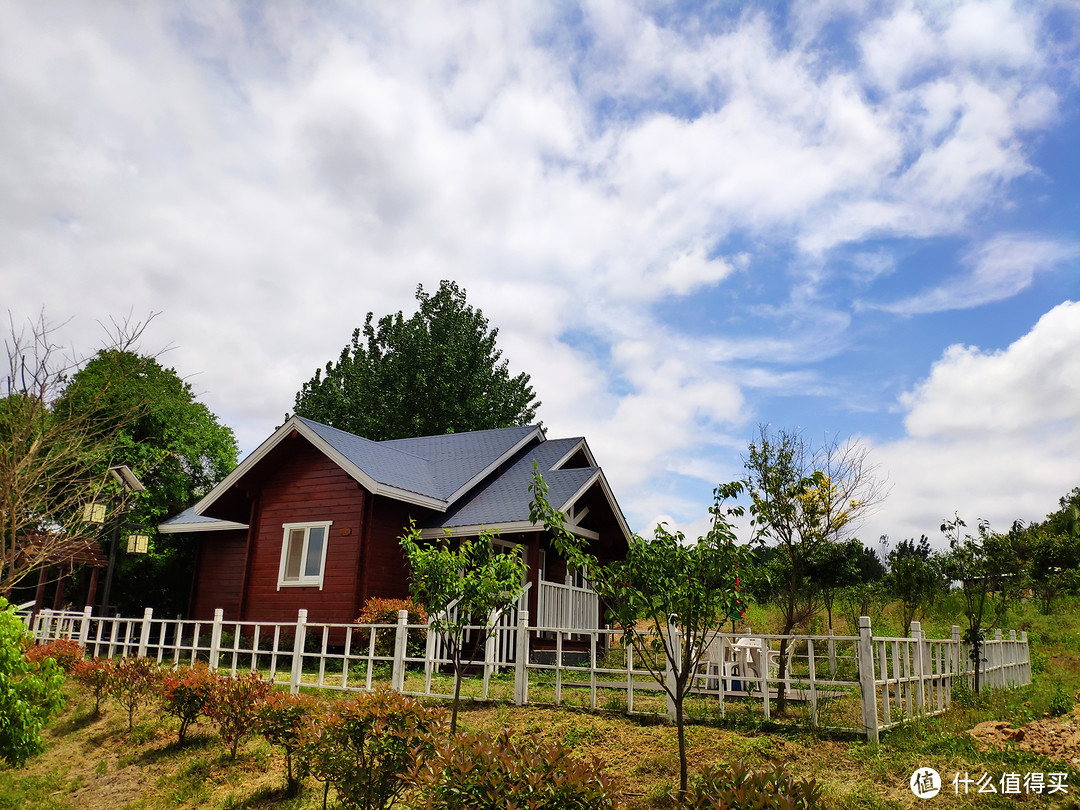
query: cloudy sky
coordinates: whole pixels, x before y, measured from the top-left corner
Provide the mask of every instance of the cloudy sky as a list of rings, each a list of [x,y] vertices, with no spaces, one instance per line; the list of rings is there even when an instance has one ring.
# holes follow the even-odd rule
[[[803,429],[810,438],[857,436],[892,487],[890,496],[860,529],[864,540],[931,535],[946,516],[989,519],[998,527],[1044,516],[1080,478],[1080,11],[1072,2],[791,2],[784,8],[670,2],[250,3],[11,2],[0,4],[0,292],[16,323],[44,309],[71,345],[91,351],[101,340],[100,320],[159,311],[143,346],[174,345],[167,358],[250,451],[281,422],[302,382],[342,349],[367,312],[412,311],[415,287],[454,278],[497,328],[512,370],[531,373],[549,436],[586,435],[636,530],[664,518],[692,532],[702,526],[713,486],[740,474],[746,445],[759,423]]]

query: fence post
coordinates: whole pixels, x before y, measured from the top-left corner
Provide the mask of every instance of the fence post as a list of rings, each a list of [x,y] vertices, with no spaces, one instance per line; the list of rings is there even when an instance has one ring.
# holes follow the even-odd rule
[[[670,722],[676,722],[676,709],[675,702],[672,696],[676,689],[676,678],[672,658],[678,657],[681,650],[681,633],[669,616],[667,631],[666,678],[666,699],[667,717]]]
[[[487,635],[484,648],[484,663],[482,687],[482,699],[487,700],[489,692],[490,677],[495,667],[499,614],[494,609],[487,617],[485,628]]]
[[[909,634],[913,641],[914,648],[913,663],[915,670],[914,674],[917,679],[916,708],[918,714],[923,714],[925,707],[925,684],[926,670],[924,658],[924,645],[923,640],[925,636],[921,628],[921,622],[913,620],[910,625],[910,630]]]
[[[1018,658],[1017,654],[1016,635],[1015,630],[1009,630],[1008,662],[1006,685],[1010,687],[1016,686],[1018,681],[1016,667]]]
[[[1004,677],[1005,672],[1004,668],[1003,645],[1002,641],[1003,637],[1001,629],[999,628],[995,630],[995,639],[994,652],[992,656],[995,673],[993,683],[995,688],[1002,688],[1006,685]]]
[[[835,678],[836,672],[836,658],[834,633],[833,628],[830,627],[828,631],[828,657],[830,678]]]
[[[297,694],[302,677],[303,657],[306,639],[307,609],[299,609],[293,644],[291,672],[290,677],[290,694]]]
[[[138,649],[138,658],[146,657],[146,654],[151,631],[151,625],[153,614],[153,608],[148,607],[144,609],[144,614],[140,630],[140,635]]]
[[[47,642],[51,639],[53,623],[53,612],[51,608],[43,608],[39,613],[37,617],[39,631],[34,634],[36,642]]]
[[[214,613],[209,654],[209,666],[210,670],[216,672],[218,668],[223,619],[223,609],[217,608]]]
[[[88,605],[84,608],[83,615],[80,621],[79,644],[85,648],[89,639],[90,622],[92,617],[93,607]]]
[[[953,672],[954,678],[961,677],[965,679],[965,685],[967,685],[966,676],[966,668],[964,664],[964,651],[960,636],[960,627],[957,625],[952,625],[951,631],[953,658]],[[951,702],[951,685],[950,687],[950,704]]]
[[[872,636],[871,619],[867,616],[859,616],[859,639],[857,647],[858,663],[862,704],[863,726],[868,741],[876,745],[879,741],[875,671]]]
[[[1021,631],[1022,656],[1021,679],[1021,684],[1024,685],[1031,682],[1031,673],[1029,648],[1027,631]]]
[[[514,699],[515,705],[521,706],[528,704],[528,675],[529,641],[528,623],[529,615],[528,611],[522,610],[518,615],[517,637],[515,647],[515,676]]]
[[[404,688],[405,659],[407,643],[407,635],[408,611],[403,609],[398,612],[398,619],[395,631],[395,638],[394,655],[392,667],[392,679],[391,688],[395,691],[401,692]]]

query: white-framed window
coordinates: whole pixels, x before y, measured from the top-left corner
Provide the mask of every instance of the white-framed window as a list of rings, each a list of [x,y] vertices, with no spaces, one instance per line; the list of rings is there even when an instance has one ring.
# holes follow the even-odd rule
[[[316,586],[321,590],[323,586],[323,578],[329,533],[332,521],[303,523],[283,523],[283,539],[279,573],[278,588],[298,586]]]

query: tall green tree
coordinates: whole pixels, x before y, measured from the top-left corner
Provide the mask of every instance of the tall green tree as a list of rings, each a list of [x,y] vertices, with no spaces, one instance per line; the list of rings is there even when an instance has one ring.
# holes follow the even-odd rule
[[[602,599],[613,622],[623,630],[626,645],[633,647],[646,669],[674,704],[680,760],[680,793],[687,792],[688,770],[683,703],[716,635],[721,632],[729,616],[737,614],[743,605],[739,592],[739,570],[746,570],[749,549],[736,544],[729,517],[742,515],[741,507],[725,507],[726,500],[737,496],[743,486],[736,482],[715,489],[711,529],[691,545],[681,532],[670,532],[662,525],[657,526],[652,539],[633,538],[625,558],[600,565],[597,559],[586,551],[582,542],[565,529],[565,516],[551,506],[547,498],[548,487],[538,471],[533,472],[531,522],[544,525],[551,533],[553,545],[569,563],[588,571],[590,583]]]
[[[827,555],[830,545],[848,539],[861,514],[876,504],[885,494],[863,447],[851,442],[827,441],[815,447],[799,431],[777,430],[761,425],[744,461],[746,473],[744,483],[751,500],[750,511],[756,540],[773,544],[781,551],[772,559],[780,574],[774,590],[782,618],[780,634],[788,635],[801,623],[810,619],[820,608],[820,591],[815,587],[811,574],[815,560]],[[785,683],[788,640],[781,640],[777,712],[783,714],[786,710]]]
[[[197,401],[191,386],[173,369],[162,366],[156,358],[121,349],[102,350],[74,374],[54,408],[57,417],[86,419],[106,429],[110,439],[95,469],[102,478],[110,465],[126,464],[147,489],[125,504],[129,509],[122,520],[144,525],[152,537],[148,555],[120,555],[118,562],[113,602],[127,614],[151,605],[158,612],[174,613],[186,609],[188,594],[182,583],[190,582],[194,557],[194,545],[174,535],[155,535],[153,530],[160,521],[192,505],[236,466],[238,449],[234,434],[205,405]],[[137,410],[131,410],[131,403],[139,403]]]
[[[417,286],[418,311],[407,319],[401,312],[374,320],[374,313],[368,312],[363,328],[355,330],[350,344],[343,349],[337,362],[328,362],[296,395],[294,413],[376,441],[524,425],[533,421],[538,405],[528,374],[510,375],[508,364],[495,344],[499,329],[491,328],[482,312],[467,305],[465,292],[453,282],[444,280],[433,296]]]

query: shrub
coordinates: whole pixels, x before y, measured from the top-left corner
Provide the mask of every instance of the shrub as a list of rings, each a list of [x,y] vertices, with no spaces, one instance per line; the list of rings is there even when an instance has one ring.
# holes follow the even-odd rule
[[[204,713],[214,685],[214,677],[205,666],[197,665],[193,667],[183,667],[175,671],[165,673],[161,680],[161,695],[164,711],[168,714],[176,717],[180,722],[178,737],[178,744],[183,745],[187,731]]]
[[[380,598],[374,597],[367,600],[355,623],[364,625],[379,624],[397,625],[399,610],[408,610],[408,624],[427,624],[428,616],[424,607],[413,601],[412,597],[401,599]],[[376,631],[375,654],[379,656],[389,656],[393,654],[395,642],[395,631],[388,628]],[[423,651],[415,649],[418,640],[424,637],[412,633],[409,655],[417,655]]]
[[[122,659],[112,664],[109,674],[107,689],[109,695],[115,699],[128,713],[128,731],[132,730],[135,711],[141,704],[149,702],[155,691],[160,677],[159,668],[155,661],[148,658],[131,657]]]
[[[93,715],[96,717],[100,712],[101,701],[107,695],[112,673],[112,662],[106,659],[85,658],[76,664],[72,672],[74,678],[92,692],[95,700]]]
[[[85,648],[74,640],[68,639],[61,639],[30,647],[25,653],[26,661],[37,663],[49,658],[53,659],[65,673],[71,673],[76,665],[84,658]]]
[[[230,753],[230,759],[235,760],[239,742],[254,729],[260,708],[272,690],[272,682],[264,680],[255,672],[247,675],[232,677],[217,675],[213,676],[213,687],[204,712],[215,724]]]
[[[1048,707],[1049,713],[1054,716],[1061,716],[1071,712],[1074,704],[1073,696],[1066,691],[1060,682],[1058,682],[1049,700]]]
[[[795,810],[812,810],[824,806],[820,787],[815,780],[796,779],[778,765],[770,765],[761,770],[754,770],[740,760],[727,767],[709,766],[692,782],[685,796],[672,796],[680,810],[724,810],[728,808],[751,808]]]
[[[51,717],[58,712],[63,703],[62,691],[63,673],[54,659],[46,658],[39,662],[28,662],[23,654],[26,649],[27,637],[21,620],[6,600],[0,597],[0,757],[17,768],[42,750],[41,730]]]
[[[274,692],[268,696],[267,700],[260,708],[257,721],[257,729],[271,744],[279,745],[284,749],[286,761],[287,791],[289,796],[295,796],[306,770],[302,758],[298,756],[301,743],[301,729],[304,718],[315,710],[316,701],[308,695]]]
[[[614,807],[611,780],[603,773],[600,761],[586,762],[572,757],[570,750],[559,745],[513,739],[505,732],[494,740],[478,735],[459,734],[435,748],[431,757],[415,765],[405,779],[415,790],[411,806],[419,810],[497,810],[521,808],[540,810],[600,810]]]
[[[379,690],[353,700],[336,703],[330,711],[311,714],[302,725],[302,755],[312,774],[319,780],[334,786],[340,805],[367,810],[388,807],[406,786],[401,778],[433,744],[433,735],[445,729],[446,712],[436,707],[427,707],[415,700],[387,690]]]

